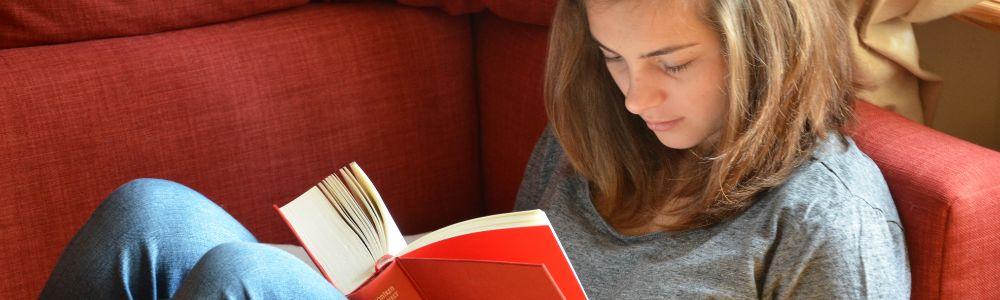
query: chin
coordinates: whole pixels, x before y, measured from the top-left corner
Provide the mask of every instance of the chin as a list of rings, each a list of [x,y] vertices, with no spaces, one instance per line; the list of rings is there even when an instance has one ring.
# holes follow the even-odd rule
[[[692,148],[700,144],[705,139],[700,137],[702,135],[668,132],[656,132],[655,134],[660,142],[665,146],[673,149],[684,150]]]

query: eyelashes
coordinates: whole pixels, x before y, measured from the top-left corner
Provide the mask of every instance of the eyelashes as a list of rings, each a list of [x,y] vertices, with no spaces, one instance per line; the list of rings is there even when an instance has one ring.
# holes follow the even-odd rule
[[[690,62],[677,66],[671,66],[666,64],[662,64],[660,65],[663,70],[669,73],[673,73],[675,74],[683,71],[687,69],[690,64]]]
[[[667,64],[662,64],[664,63],[659,64],[660,68],[664,71],[671,74],[675,74],[686,71],[691,62],[689,62],[679,65],[675,66]],[[602,55],[603,58],[606,63],[613,63],[622,62],[623,58],[620,56],[615,56],[611,57]]]

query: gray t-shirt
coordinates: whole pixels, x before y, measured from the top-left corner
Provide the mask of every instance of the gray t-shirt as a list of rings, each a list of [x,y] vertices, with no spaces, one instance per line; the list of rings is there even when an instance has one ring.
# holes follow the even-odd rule
[[[836,134],[822,143],[811,159],[797,169],[784,184],[759,195],[756,202],[741,214],[711,227],[681,232],[659,232],[638,236],[626,236],[619,233],[600,216],[591,201],[588,182],[568,164],[561,146],[547,128],[536,145],[528,165],[516,200],[515,211],[538,208],[546,212],[588,296],[593,299],[736,298],[783,298],[907,299],[910,294],[910,272],[902,229],[897,212],[885,182],[877,166],[850,141],[846,150]]]

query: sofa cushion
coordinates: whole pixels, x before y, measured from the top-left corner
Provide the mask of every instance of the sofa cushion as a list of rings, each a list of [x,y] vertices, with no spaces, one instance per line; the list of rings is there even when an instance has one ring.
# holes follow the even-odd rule
[[[438,7],[447,12],[454,15],[472,13],[478,12],[483,10],[484,6],[481,0],[397,0],[398,3],[414,6],[425,7]]]
[[[494,14],[513,21],[536,25],[547,26],[551,23],[551,19],[554,14],[556,4],[556,0],[533,0],[529,1],[521,0],[396,0],[400,3],[410,5],[426,7],[438,7],[452,14],[473,13],[481,11],[484,7],[488,7]]]
[[[101,200],[119,185],[138,177],[166,178],[190,186],[220,204],[264,242],[293,243],[294,239],[270,205],[286,203],[343,165],[355,159],[371,175],[404,233],[422,232],[481,215],[478,131],[471,35],[468,17],[451,17],[438,10],[382,4],[314,4],[281,12],[208,26],[154,34],[57,45],[0,50],[0,171],[0,241],[0,296],[17,299],[36,297],[61,251]]]
[[[73,1],[57,0],[0,0],[0,49],[69,42],[103,38],[147,34],[222,22],[307,4],[309,0],[283,0],[261,1],[223,0],[125,1],[77,0]]]
[[[487,7],[497,15],[513,21],[544,26],[549,26],[553,17],[557,0],[536,0],[532,1],[514,0],[483,0]]]

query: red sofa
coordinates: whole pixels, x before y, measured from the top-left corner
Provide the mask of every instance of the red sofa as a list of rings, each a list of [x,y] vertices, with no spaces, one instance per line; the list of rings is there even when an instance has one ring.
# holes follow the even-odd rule
[[[343,164],[355,160],[364,166],[380,189],[405,234],[419,233],[480,215],[509,211],[529,153],[545,122],[541,99],[541,84],[548,26],[554,1],[490,0],[399,0],[403,2],[310,3],[306,0],[243,1],[223,0],[179,0],[168,3],[95,1],[13,0],[0,3],[0,242],[0,299],[36,298],[60,252],[102,198],[123,182],[140,177],[166,178],[188,185],[214,199],[265,242],[292,243],[294,239],[269,206],[288,201]],[[1000,298],[1000,154],[954,138],[861,102],[855,140],[883,169],[906,229],[916,298]]]

